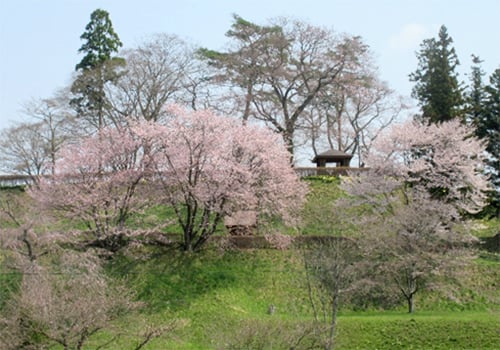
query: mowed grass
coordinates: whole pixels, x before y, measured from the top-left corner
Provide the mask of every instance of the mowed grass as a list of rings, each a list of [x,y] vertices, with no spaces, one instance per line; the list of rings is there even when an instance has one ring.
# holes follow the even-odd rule
[[[144,318],[157,325],[174,324],[176,329],[149,343],[144,349],[254,349],[257,337],[263,345],[262,349],[289,349],[277,340],[287,337],[293,339],[306,332],[313,318],[305,285],[300,251],[294,249],[286,250],[262,249],[254,250],[225,250],[211,247],[203,252],[191,255],[187,255],[174,250],[143,248],[134,258],[122,257],[113,261],[109,267],[109,272],[135,290],[137,298],[148,305],[141,313]],[[446,299],[442,293],[422,293],[417,300],[417,311],[413,314],[404,313],[405,304],[397,305],[391,310],[379,310],[375,306],[369,310],[354,312],[350,305],[345,305],[339,317],[336,349],[497,349],[500,342],[500,309],[497,304],[499,292],[496,286],[500,264],[494,266],[477,261],[474,266],[481,275],[465,282],[457,292],[462,299]],[[132,333],[136,326],[133,321],[123,319],[120,325]],[[123,340],[115,343],[113,349],[127,349],[127,343]],[[475,290],[472,284],[478,283],[484,290]],[[275,311],[271,314],[268,309],[272,306]],[[472,290],[477,295],[470,295]]]
[[[341,316],[339,320],[338,341],[338,349],[471,349],[498,349],[500,342],[500,315],[498,311],[480,312],[441,312],[419,311],[415,315],[386,312],[362,314],[357,314]]]

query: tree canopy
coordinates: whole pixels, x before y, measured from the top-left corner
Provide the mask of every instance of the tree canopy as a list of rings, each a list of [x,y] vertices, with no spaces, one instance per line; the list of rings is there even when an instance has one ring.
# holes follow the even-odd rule
[[[227,35],[231,40],[231,46],[226,52],[220,52],[204,49],[200,52],[217,71],[212,77],[212,81],[226,85],[230,83],[230,91],[223,106],[229,104],[232,113],[240,116],[244,122],[251,118],[264,122],[269,127],[281,135],[290,153],[294,153],[298,136],[305,123],[306,116],[311,112],[311,108],[329,95],[334,95],[341,88],[361,80],[365,77],[364,67],[368,66],[368,47],[360,37],[335,33],[334,31],[300,21],[282,18],[263,26],[249,22],[235,15],[233,24]]]
[[[444,25],[440,27],[438,39],[432,38],[424,40],[417,55],[419,61],[417,70],[410,75],[410,81],[415,82],[415,85],[412,91],[412,97],[417,99],[422,109],[422,116],[427,122],[432,123],[447,121],[462,115],[463,99],[457,72],[455,71],[459,63],[454,47],[452,47],[453,40],[449,35],[446,27]]]
[[[114,29],[108,12],[101,9],[97,9],[90,15],[90,21],[85,28],[85,32],[79,37],[85,41],[77,52],[86,54],[76,66],[76,70],[85,70],[95,68],[107,61],[111,59],[113,54],[117,53],[120,48],[123,45]]]

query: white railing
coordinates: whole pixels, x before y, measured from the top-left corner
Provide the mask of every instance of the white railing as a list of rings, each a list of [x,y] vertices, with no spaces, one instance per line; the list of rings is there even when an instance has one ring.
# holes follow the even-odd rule
[[[366,168],[338,167],[295,167],[294,169],[300,177],[317,176],[325,175],[330,176],[346,175],[352,172],[358,172],[363,171],[369,169]],[[30,185],[35,182],[35,177],[27,175],[0,175],[0,187],[13,187]]]
[[[0,175],[0,187],[13,187],[30,185],[34,183],[34,179],[32,176],[26,175]]]
[[[348,175],[349,173],[353,173],[363,171],[365,171],[369,168],[364,168],[342,167],[294,167],[295,171],[300,177],[317,176],[324,176],[322,175],[331,176]]]

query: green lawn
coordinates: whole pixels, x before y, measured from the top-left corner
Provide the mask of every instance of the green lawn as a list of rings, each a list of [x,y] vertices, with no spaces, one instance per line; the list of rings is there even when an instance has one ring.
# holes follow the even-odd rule
[[[282,250],[266,249],[228,250],[213,244],[200,253],[188,254],[173,248],[144,246],[132,248],[108,261],[106,270],[115,279],[124,283],[135,292],[136,299],[145,305],[139,314],[125,316],[113,324],[121,335],[104,349],[134,349],[149,324],[157,326],[171,325],[173,330],[150,342],[144,349],[215,349],[290,349],[290,344],[301,338],[306,339],[295,349],[303,349],[311,332],[312,313],[305,284],[301,251],[296,249]],[[417,295],[415,314],[406,314],[404,302],[385,308],[372,302],[366,311],[348,303],[342,307],[338,322],[336,349],[498,349],[500,342],[500,254],[484,250],[467,268],[467,273],[458,284],[451,284],[445,289],[425,291]],[[129,223],[131,227],[153,227],[172,216],[163,208],[157,207],[140,216],[133,217]],[[0,309],[19,281],[20,276],[0,267]],[[334,182],[318,179],[310,182],[315,191],[310,196],[321,195],[333,199],[341,195]],[[483,238],[492,236],[498,231],[499,220],[479,221],[473,228],[474,235]],[[112,338],[110,331],[103,331],[93,337],[86,349],[95,349]],[[304,229],[306,234],[318,234],[319,228],[312,224]],[[165,230],[175,233],[180,233],[175,225]],[[6,257],[0,250],[0,265]]]
[[[156,250],[152,252],[144,248],[144,260],[121,257],[110,264],[109,270],[115,277],[123,279],[135,289],[138,298],[149,305],[143,312],[143,316],[161,324],[175,322],[177,326],[175,331],[151,342],[145,349],[286,349],[282,342],[295,339],[306,333],[312,319],[312,314],[308,301],[301,268],[301,254],[296,250],[272,250],[222,251],[212,247],[204,252],[189,256],[173,251]],[[500,340],[500,310],[497,303],[499,296],[497,281],[500,263],[477,261],[474,265],[480,275],[462,285],[458,291],[462,299],[458,301],[453,299],[445,300],[443,294],[430,292],[421,294],[417,301],[417,312],[411,315],[404,312],[404,305],[396,306],[390,310],[378,310],[374,307],[367,311],[354,312],[350,306],[344,307],[339,318],[338,329],[337,349],[496,349]],[[126,348],[124,343],[116,343],[114,349]],[[467,283],[479,284],[483,290],[474,290],[474,286]],[[272,315],[268,311],[271,304],[276,309]],[[125,328],[129,327],[128,321],[124,321]]]

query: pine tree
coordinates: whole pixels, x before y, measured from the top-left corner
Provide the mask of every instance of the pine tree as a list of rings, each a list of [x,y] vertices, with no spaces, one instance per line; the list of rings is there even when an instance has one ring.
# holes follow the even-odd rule
[[[471,85],[466,97],[467,101],[467,123],[471,122],[477,126],[477,122],[481,119],[484,112],[485,94],[485,88],[483,82],[484,71],[481,68],[481,63],[483,62],[478,56],[472,55],[472,59],[473,65],[471,69],[471,76],[470,74]]]
[[[118,36],[114,30],[108,12],[97,8],[91,15],[90,21],[85,28],[85,32],[80,37],[84,42],[78,52],[86,54],[82,60],[76,65],[75,69],[79,74],[73,83],[71,90],[75,96],[71,102],[77,111],[79,116],[87,118],[99,131],[105,126],[104,116],[107,105],[105,90],[105,85],[110,82],[116,81],[119,77],[118,68],[124,65],[124,60],[118,57],[114,57],[113,54],[117,53],[122,44]]]
[[[461,89],[458,80],[458,75],[455,70],[459,63],[455,50],[451,45],[453,42],[452,38],[448,35],[447,29],[444,25],[440,27],[438,39],[433,38],[424,40],[417,55],[419,62],[417,70],[410,74],[410,81],[416,83],[412,91],[412,96],[418,100],[422,110],[422,118],[430,123],[436,123],[450,120],[462,115],[463,99]]]
[[[112,59],[112,54],[117,53],[122,44],[122,43],[113,28],[111,20],[107,11],[100,9],[96,9],[91,15],[90,21],[85,28],[85,32],[79,38],[85,41],[85,42],[78,51],[80,53],[85,53],[85,55],[80,63],[76,64],[76,70],[86,70],[95,68],[109,60]]]
[[[488,165],[490,180],[493,186],[493,190],[490,194],[491,206],[496,212],[496,215],[500,217],[500,68],[497,68],[488,80],[490,84],[485,87],[486,97],[484,103],[484,112],[476,122],[477,128],[477,136],[485,139],[487,143],[486,148],[490,156],[488,161]]]

